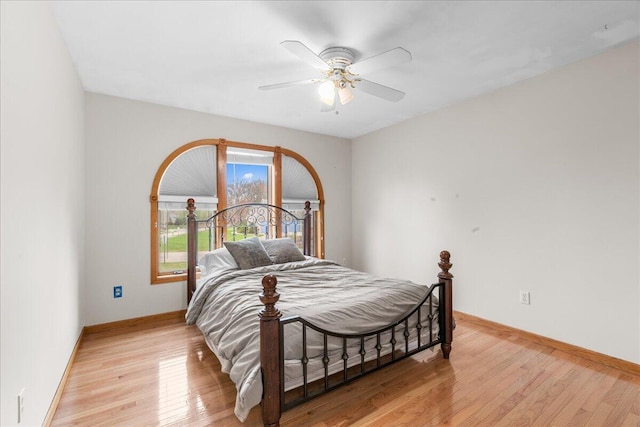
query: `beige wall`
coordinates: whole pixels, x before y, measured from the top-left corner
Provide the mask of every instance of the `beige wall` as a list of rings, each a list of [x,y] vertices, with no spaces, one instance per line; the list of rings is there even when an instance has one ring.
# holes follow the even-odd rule
[[[354,140],[352,154],[353,232],[354,267],[383,275],[404,277],[428,283],[435,277],[438,250],[451,250],[455,280],[454,309],[638,363],[640,363],[639,186],[639,46],[638,41],[460,104],[401,123]],[[519,304],[519,290],[531,291],[531,305]],[[365,206],[375,206],[373,213]]]
[[[84,145],[83,90],[60,35],[47,2],[1,2],[0,6],[1,54],[0,122],[1,272],[0,290],[1,314],[0,426],[17,425],[17,395],[24,388],[25,407],[24,418],[20,425],[33,426],[42,424],[67,363],[84,323],[82,316],[82,286],[84,278]]]
[[[277,145],[297,152],[311,163],[321,179],[326,199],[326,257],[342,262],[350,262],[351,245],[349,223],[351,215],[350,168],[350,140],[309,133],[245,121],[96,94],[86,93],[87,241],[87,258],[86,313],[88,325],[172,311],[186,308],[186,286],[184,282],[158,285],[150,285],[149,197],[154,176],[161,163],[174,150],[185,143],[206,138],[218,138],[272,146]],[[123,298],[114,300],[112,293],[114,285],[123,285]]]

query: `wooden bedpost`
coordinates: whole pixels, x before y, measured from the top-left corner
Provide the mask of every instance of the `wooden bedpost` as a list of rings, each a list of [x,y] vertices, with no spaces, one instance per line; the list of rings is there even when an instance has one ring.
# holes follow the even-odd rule
[[[260,295],[260,299],[265,307],[260,313],[260,356],[262,375],[263,389],[262,412],[264,427],[278,427],[281,414],[281,368],[280,361],[282,357],[280,339],[280,320],[281,314],[275,306],[280,296],[276,290],[277,278],[272,275],[267,275],[262,280],[263,291]]]
[[[195,210],[196,210],[195,202],[193,198],[189,198],[187,201],[187,208],[188,212],[187,219],[187,293],[187,303],[189,303],[196,286],[197,241],[197,227]]]
[[[310,201],[305,201],[304,212],[305,210],[303,228],[304,228],[303,245],[303,249],[304,255],[312,256],[311,249],[311,215],[310,211],[311,211]]]
[[[444,359],[448,359],[451,349],[451,345],[453,338],[453,318],[452,295],[452,282],[453,276],[448,270],[453,266],[450,262],[450,254],[447,250],[440,251],[440,261],[438,264],[442,272],[438,273],[439,283],[443,284],[439,289],[439,307],[440,313],[445,313],[441,318],[440,327],[440,331],[442,342],[441,347]]]

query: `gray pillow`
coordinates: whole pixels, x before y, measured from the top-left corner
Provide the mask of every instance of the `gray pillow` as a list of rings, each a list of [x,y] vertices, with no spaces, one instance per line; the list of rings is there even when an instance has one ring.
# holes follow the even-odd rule
[[[271,259],[257,237],[254,237],[244,240],[232,242],[224,242],[224,246],[228,249],[231,254],[240,268],[241,269],[248,269],[272,264]]]
[[[264,240],[261,242],[270,258],[274,264],[278,264],[296,261],[304,261],[306,258],[296,245],[292,239],[288,238],[277,238],[279,239]]]

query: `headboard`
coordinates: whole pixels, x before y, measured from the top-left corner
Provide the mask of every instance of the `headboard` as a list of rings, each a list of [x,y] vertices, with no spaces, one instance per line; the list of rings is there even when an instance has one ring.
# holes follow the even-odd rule
[[[230,236],[232,240],[239,240],[256,235],[263,236],[267,239],[283,237],[291,237],[305,255],[313,256],[313,240],[311,206],[309,201],[305,202],[303,214],[299,216],[279,206],[262,203],[249,203],[232,206],[219,211],[207,219],[197,220],[195,201],[192,197],[187,202],[187,253],[187,301],[189,302],[196,288],[196,269],[198,261],[198,235],[201,230],[208,231],[208,250],[212,250],[223,246],[223,242]]]

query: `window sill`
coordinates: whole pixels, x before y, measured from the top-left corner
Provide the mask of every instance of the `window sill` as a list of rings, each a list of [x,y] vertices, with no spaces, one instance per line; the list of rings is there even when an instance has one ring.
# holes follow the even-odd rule
[[[152,277],[151,282],[152,285],[169,283],[185,281],[187,280],[187,274],[186,269],[183,273],[167,274],[163,274],[156,277]],[[201,275],[200,271],[196,271],[196,279],[200,279]]]

